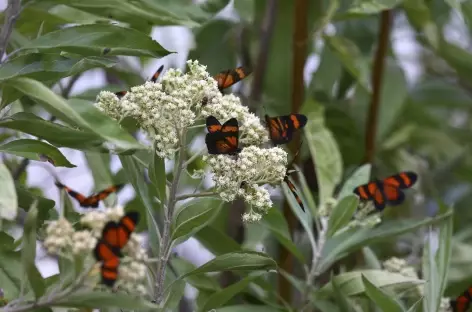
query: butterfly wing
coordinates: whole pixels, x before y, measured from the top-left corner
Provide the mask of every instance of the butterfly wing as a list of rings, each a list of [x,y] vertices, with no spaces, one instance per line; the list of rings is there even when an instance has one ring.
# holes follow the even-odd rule
[[[98,208],[99,201],[106,199],[111,193],[119,191],[124,185],[125,184],[117,184],[119,185],[114,185],[107,188],[85,199],[84,202],[87,206],[94,208]]]
[[[359,196],[361,200],[373,200],[375,208],[379,211],[381,211],[385,208],[386,200],[382,185],[380,181],[374,181],[363,185],[359,186],[354,189],[354,193]]]
[[[221,72],[214,76],[213,78],[217,81],[218,85],[218,89],[221,91],[233,85],[246,77],[252,72],[249,68],[241,66],[234,69],[229,69]]]
[[[59,188],[64,189],[69,195],[79,202],[79,204],[83,207],[88,207],[87,200],[88,198],[82,194],[75,191],[61,183],[57,181],[56,180],[55,185]]]
[[[239,152],[240,150],[238,146],[239,144],[239,128],[237,120],[234,118],[229,119],[228,121],[223,124],[219,130],[217,130],[217,126],[213,127],[214,123],[210,123],[207,117],[207,128],[209,132],[206,136],[205,140],[208,150],[209,154],[224,154],[233,155]]]
[[[221,131],[222,127],[221,123],[219,122],[217,118],[213,116],[209,116],[206,120],[206,126],[209,133],[215,133]]]
[[[305,211],[304,205],[301,199],[298,194],[295,186],[290,180],[287,174],[284,178],[284,182],[285,182],[295,198],[297,202],[303,211]]]
[[[164,65],[161,65],[151,78],[150,81],[156,83],[157,80],[162,72],[164,68]]]
[[[383,180],[384,184],[389,185],[391,185],[401,189],[406,189],[411,187],[416,183],[417,179],[417,174],[413,172],[409,171],[404,171],[406,172],[401,172],[399,173],[386,178]]]
[[[267,126],[269,130],[269,134],[272,141],[274,145],[278,145],[287,143],[291,141],[293,137],[293,133],[299,129],[303,128],[307,122],[307,116],[300,114],[289,114],[291,115],[286,115],[274,117],[265,116]]]

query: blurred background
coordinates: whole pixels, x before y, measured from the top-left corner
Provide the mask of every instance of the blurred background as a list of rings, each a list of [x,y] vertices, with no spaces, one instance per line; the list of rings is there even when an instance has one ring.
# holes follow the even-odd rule
[[[84,23],[95,19],[125,22],[135,28],[148,33],[166,49],[175,53],[160,59],[142,59],[135,57],[118,57],[118,65],[110,69],[91,69],[76,77],[64,78],[61,83],[66,86],[74,79],[68,96],[93,100],[101,89],[118,91],[141,83],[150,78],[160,65],[185,70],[186,59],[196,59],[207,66],[211,74],[240,65],[252,66],[254,73],[232,89],[258,116],[287,114],[299,110],[304,113],[322,110],[325,123],[335,137],[342,155],[345,177],[361,164],[370,161],[373,165],[373,177],[381,178],[402,170],[415,170],[421,178],[403,206],[386,209],[385,218],[419,217],[436,215],[440,201],[454,206],[455,214],[452,262],[446,295],[456,295],[470,285],[472,251],[471,202],[472,164],[469,143],[472,139],[472,48],[471,44],[472,18],[472,1],[438,0],[410,1],[347,1],[278,1],[235,0],[231,1],[176,1],[175,6],[163,0],[163,7],[172,8],[181,19],[155,21],[156,25],[144,24],[115,8],[95,8],[65,0],[63,5],[52,5],[50,1],[26,6],[17,22],[11,40],[15,44],[35,36],[38,28],[30,26],[33,21],[48,31],[75,19],[70,17],[80,11]],[[54,179],[44,166],[49,166],[67,186],[86,195],[98,190],[94,185],[94,176],[98,171],[91,168],[92,156],[77,150],[61,148],[62,152],[76,168],[55,168],[48,164],[32,161],[20,175],[28,187],[39,189],[46,198],[59,202],[59,191],[54,185]],[[241,203],[235,202],[215,222],[239,243],[260,248],[277,248],[274,242],[268,244],[268,231],[254,226],[243,226],[240,221]],[[382,260],[393,256],[406,257],[415,265],[421,252],[422,236],[414,232],[390,243],[372,247]],[[199,266],[213,256],[193,238],[175,248],[178,254]],[[313,162],[303,146],[300,165],[314,195],[317,189]],[[39,249],[37,263],[44,277],[58,272],[56,262]],[[277,205],[283,208],[291,230],[301,235],[294,218],[283,205],[281,191],[273,190]],[[133,188],[128,184],[118,195],[118,204],[135,205]],[[375,86],[372,77],[379,57],[383,60],[381,87]],[[109,161],[111,173],[120,176],[121,163],[116,156],[110,156]],[[21,164],[21,159],[3,155],[5,161],[12,170]],[[199,16],[195,8],[206,5],[214,9],[211,15]],[[342,260],[354,267],[362,263],[362,254]],[[47,114],[25,104],[21,109],[31,110],[47,119]],[[290,256],[282,252],[279,261],[293,266],[295,262],[286,261]],[[378,108],[377,119],[371,117],[373,105]],[[184,185],[190,189],[196,186],[189,178]],[[7,0],[0,0],[0,8],[5,9]],[[298,80],[300,67],[303,72],[303,82]],[[21,108],[13,107],[7,114],[12,114]],[[302,238],[296,239],[300,245],[307,244]],[[378,48],[383,45],[385,49],[380,56]],[[187,296],[195,295],[188,287]],[[291,152],[299,145],[295,141]],[[11,132],[0,128],[2,134]],[[52,89],[61,92],[56,84]],[[44,12],[38,16],[41,5]]]

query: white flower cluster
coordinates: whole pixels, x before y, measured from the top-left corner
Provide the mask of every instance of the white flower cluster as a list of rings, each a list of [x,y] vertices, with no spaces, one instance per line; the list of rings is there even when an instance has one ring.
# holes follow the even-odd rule
[[[390,271],[388,272],[398,273],[404,276],[417,279],[419,278],[415,270],[411,265],[410,267],[406,261],[406,260],[400,258],[394,257],[393,257],[383,262],[383,266],[385,270]]]
[[[89,253],[90,257],[93,257],[93,251],[99,239],[101,238],[103,229],[106,223],[110,221],[118,222],[123,217],[124,213],[123,207],[117,207],[115,208],[108,208],[103,211],[94,210],[86,213],[80,218],[80,223],[87,228],[79,231],[74,230],[72,224],[64,218],[49,223],[46,229],[46,236],[44,245],[49,254],[67,256],[68,252],[76,255]],[[123,257],[118,268],[118,279],[115,287],[130,292],[142,295],[146,294],[146,290],[144,283],[146,276],[146,267],[144,263],[147,259],[147,255],[146,251],[142,246],[141,237],[133,232],[128,242],[122,250]]]
[[[239,98],[231,94],[214,98],[212,102],[202,108],[202,114],[205,118],[211,115],[217,118],[222,123],[231,118],[235,118],[238,120],[239,128],[239,138],[240,142],[243,146],[254,145],[260,145],[268,141],[268,131],[261,123],[260,119],[252,113],[250,113],[248,107],[242,105]]]
[[[206,66],[201,65],[196,61],[187,61],[189,71],[184,74],[178,69],[169,69],[163,76],[161,82],[147,82],[143,85],[132,87],[121,100],[111,92],[103,91],[98,95],[96,107],[115,119],[119,119],[129,116],[133,117],[152,140],[156,142],[159,156],[168,157],[175,152],[182,129],[186,128],[194,124],[200,113],[201,104],[204,99],[220,99],[221,95],[217,87],[217,83],[206,71]]]
[[[285,175],[287,162],[287,153],[282,149],[278,147],[263,149],[256,146],[249,146],[242,149],[237,158],[225,155],[214,155],[204,156],[204,160],[208,163],[213,174],[213,180],[221,198],[225,201],[232,201],[238,196],[242,197],[246,202],[252,206],[251,212],[243,216],[243,220],[249,222],[257,222],[262,216],[258,213],[266,213],[268,209],[273,205],[268,191],[260,185],[266,184],[277,185],[281,183]]]

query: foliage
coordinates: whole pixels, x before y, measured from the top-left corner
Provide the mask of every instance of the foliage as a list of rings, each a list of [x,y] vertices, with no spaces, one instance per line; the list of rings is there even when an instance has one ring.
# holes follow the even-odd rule
[[[0,49],[6,53],[0,65],[0,150],[3,162],[0,166],[0,312],[45,311],[63,307],[76,309],[186,311],[183,302],[193,311],[256,312],[275,311],[447,311],[447,297],[456,297],[471,285],[472,233],[469,226],[472,172],[469,143],[472,139],[470,123],[472,56],[469,39],[472,28],[472,1],[378,0],[229,1],[209,0],[199,4],[188,1],[158,1],[22,0],[20,13],[11,5],[4,13]],[[63,148],[83,151],[97,189],[120,183],[132,185],[136,196],[124,206],[124,212],[138,211],[141,217],[135,232],[147,234],[145,293],[133,293],[133,287],[115,292],[99,284],[100,270],[91,250],[76,255],[65,247],[55,254],[60,272],[45,278],[35,263],[38,247],[48,246],[48,228],[54,221],[67,219],[75,233],[82,232],[85,212],[76,208],[65,192],[57,203],[27,184],[27,164],[40,164],[56,179],[56,168],[75,168]],[[205,117],[215,114],[222,123],[233,116],[240,121],[242,145],[269,145],[261,117],[297,113],[298,107],[309,119],[303,130],[299,164],[291,177],[305,207],[305,212],[282,179],[295,149],[291,146],[247,149],[232,161],[207,155],[203,141]],[[418,172],[419,181],[407,194],[404,204],[367,215],[362,214],[372,208],[352,193],[354,188],[371,180],[407,170]],[[151,37],[151,30],[177,25],[189,31],[195,41],[187,66],[181,73],[174,69],[169,58],[177,53]],[[254,72],[222,95],[210,75],[238,66],[240,60]],[[194,238],[215,257],[199,266],[173,252],[174,246]],[[166,70],[158,83],[143,83],[140,70],[131,70],[129,59],[137,60],[142,69],[152,60],[167,61]],[[84,72],[107,73],[109,84],[102,88],[89,84],[87,90],[71,95],[71,91]],[[409,29],[416,52],[403,55],[397,45],[405,40],[403,29]],[[175,106],[146,111],[149,93],[162,101],[174,101]],[[111,154],[119,159],[121,168],[115,175],[109,170]],[[120,210],[110,196],[104,203],[108,215]],[[198,290],[194,301],[183,295],[186,284]],[[296,62],[300,47],[307,48],[308,61]],[[238,17],[234,19],[219,14],[227,5]],[[202,106],[204,95],[211,94],[216,106]],[[121,101],[109,92],[131,90]],[[300,83],[304,91],[302,103],[295,103]],[[206,187],[210,172],[216,177],[215,186]],[[374,145],[374,159],[369,159],[369,137]],[[378,48],[386,37],[388,46],[383,55]],[[298,40],[299,27],[306,27],[305,38]],[[369,114],[374,106],[378,108],[377,121]],[[378,69],[382,78],[379,85],[373,75]],[[301,63],[305,71],[305,85],[298,67]],[[376,64],[379,57],[386,65],[379,70]],[[270,195],[266,184],[278,188]],[[138,137],[145,132],[152,143]],[[411,67],[420,72],[411,79]],[[319,64],[313,69],[310,65],[315,58]],[[110,81],[124,81],[126,87]],[[277,199],[283,194],[287,204]]]

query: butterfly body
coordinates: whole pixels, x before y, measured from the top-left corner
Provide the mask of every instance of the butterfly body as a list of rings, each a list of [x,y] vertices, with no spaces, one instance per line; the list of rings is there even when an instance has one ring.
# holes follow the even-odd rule
[[[388,177],[382,180],[375,180],[363,185],[356,187],[353,192],[360,197],[361,200],[372,200],[376,209],[379,211],[383,210],[387,204],[393,205],[393,206],[401,204],[405,199],[405,193],[401,190],[411,188],[417,182],[417,174],[410,171],[405,171]]]
[[[265,116],[266,123],[269,131],[269,135],[272,142],[274,146],[288,143],[292,140],[294,132],[302,128],[306,125],[307,121],[307,117],[302,114],[289,114],[291,115],[286,115],[274,117]]]
[[[162,72],[164,68],[164,65],[161,65],[158,69],[153,75],[150,80],[152,82],[156,83],[156,82],[158,78]],[[127,94],[129,92],[122,90],[124,91],[119,91],[114,94],[119,98],[120,98]]]
[[[119,222],[111,221],[107,223],[102,231],[102,237],[97,243],[94,249],[94,256],[97,261],[102,261],[101,271],[102,283],[108,286],[112,287],[116,281],[118,274],[118,267],[120,263],[120,258],[123,256],[121,250],[128,242],[132,232],[134,231],[139,220],[139,214],[136,212],[130,212],[121,218]]]
[[[100,201],[105,199],[112,193],[120,190],[125,184],[120,184],[111,186],[97,193],[87,197],[82,194],[75,191],[61,183],[56,181],[55,184],[58,187],[63,189],[72,197],[78,201],[81,207],[88,208],[97,208]]]
[[[450,300],[450,304],[453,312],[465,312],[469,309],[472,299],[472,286],[471,286],[464,292],[454,300]]]
[[[206,120],[206,125],[208,132],[205,138],[205,142],[207,146],[209,154],[219,154],[234,155],[238,154],[242,150],[238,147],[239,143],[239,127],[238,122],[235,118],[231,118],[222,125],[214,116],[209,116]]]

